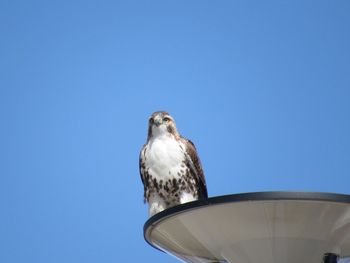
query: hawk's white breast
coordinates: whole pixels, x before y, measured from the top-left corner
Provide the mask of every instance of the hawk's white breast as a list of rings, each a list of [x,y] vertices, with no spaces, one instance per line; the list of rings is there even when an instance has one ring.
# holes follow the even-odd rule
[[[167,135],[160,136],[156,136],[149,141],[148,148],[146,152],[146,166],[149,170],[148,169],[149,174],[160,180],[162,179],[163,181],[174,178],[179,178],[178,172],[181,168],[181,164],[185,159],[185,155],[183,151],[180,146],[181,142],[178,141],[171,137]]]

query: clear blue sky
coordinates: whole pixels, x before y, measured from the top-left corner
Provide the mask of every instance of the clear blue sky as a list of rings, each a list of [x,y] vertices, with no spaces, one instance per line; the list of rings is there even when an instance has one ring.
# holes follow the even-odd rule
[[[101,1],[32,1],[2,0],[0,6],[0,261],[6,263],[57,263],[173,262],[177,260],[152,248],[143,241],[142,227],[147,218],[147,207],[143,203],[141,183],[138,168],[139,151],[146,139],[148,117],[154,110],[167,110],[175,117],[180,132],[196,144],[204,167],[210,196],[255,191],[288,190],[350,193],[350,2],[345,0],[333,1]]]

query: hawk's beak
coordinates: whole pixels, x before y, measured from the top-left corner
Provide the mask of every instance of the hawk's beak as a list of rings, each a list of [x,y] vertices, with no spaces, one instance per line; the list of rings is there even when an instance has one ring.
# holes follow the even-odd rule
[[[158,117],[157,116],[154,120],[154,124],[158,127],[159,126],[163,123],[162,118]]]

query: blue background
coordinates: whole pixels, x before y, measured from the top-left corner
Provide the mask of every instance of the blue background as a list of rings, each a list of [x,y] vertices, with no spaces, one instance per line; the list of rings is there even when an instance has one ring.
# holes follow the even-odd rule
[[[0,262],[53,262],[178,262],[174,259],[148,246],[143,239],[142,227],[147,218],[147,206],[143,204],[143,190],[138,169],[139,151],[146,139],[148,117],[155,110],[167,110],[173,115],[182,134],[196,144],[204,167],[210,196],[255,191],[287,190],[349,193],[350,155],[350,1],[344,1],[112,1],[16,1],[2,0],[0,6]]]

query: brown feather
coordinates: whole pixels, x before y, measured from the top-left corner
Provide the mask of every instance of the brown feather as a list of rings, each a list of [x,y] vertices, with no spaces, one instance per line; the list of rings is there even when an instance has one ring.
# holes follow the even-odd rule
[[[148,187],[149,189],[149,182],[148,178],[145,178],[149,175],[147,175],[147,171],[145,169],[145,153],[147,149],[147,144],[145,144],[141,150],[140,152],[139,159],[139,169],[140,175],[144,188],[144,202],[148,201],[147,192]]]
[[[180,140],[185,144],[186,148],[185,150],[189,159],[190,160],[188,160],[192,175],[196,180],[198,191],[199,198],[208,198],[208,196],[204,174],[201,163],[194,144],[189,140],[181,136]]]

